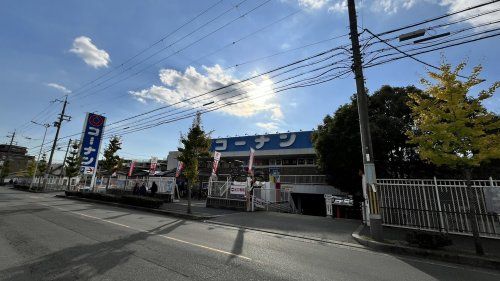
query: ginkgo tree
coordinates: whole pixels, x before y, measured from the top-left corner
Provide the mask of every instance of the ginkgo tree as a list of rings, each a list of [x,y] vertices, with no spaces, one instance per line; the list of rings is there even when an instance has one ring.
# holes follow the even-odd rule
[[[467,189],[472,192],[471,183],[472,169],[490,160],[500,158],[500,118],[495,114],[489,111],[484,107],[483,102],[492,97],[496,89],[500,86],[500,82],[495,82],[488,88],[475,95],[471,94],[471,89],[485,81],[479,78],[482,69],[481,65],[474,67],[471,74],[463,82],[459,78],[466,65],[465,61],[454,68],[450,63],[443,62],[437,72],[428,72],[429,77],[434,81],[422,78],[421,83],[427,88],[422,92],[410,94],[409,106],[411,109],[414,121],[414,128],[407,132],[411,143],[418,145],[418,152],[421,158],[440,166],[444,165],[458,170],[464,173],[467,181]],[[469,210],[473,234],[476,244],[476,252],[481,255],[483,251],[479,239],[475,206],[477,202],[471,202],[472,205]],[[471,193],[469,197],[472,201],[475,197]]]
[[[188,181],[188,200],[187,213],[191,213],[191,192],[193,187],[198,181],[199,172],[198,171],[200,158],[209,156],[209,151],[211,143],[209,134],[205,133],[201,124],[201,118],[199,112],[195,118],[187,136],[182,135],[180,140],[183,146],[178,148],[180,154],[177,158],[178,161],[182,161],[184,163],[185,167],[183,172]]]

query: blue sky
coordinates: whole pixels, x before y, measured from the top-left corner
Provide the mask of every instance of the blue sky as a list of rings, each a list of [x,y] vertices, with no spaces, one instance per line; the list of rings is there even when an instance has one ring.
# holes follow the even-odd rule
[[[19,131],[17,140],[20,145],[34,147],[40,144],[43,133],[43,127],[24,125],[32,119],[42,123],[54,122],[61,105],[50,101],[69,93],[68,115],[72,115],[72,120],[63,124],[61,137],[81,131],[85,112],[103,113],[111,122],[206,92],[217,85],[225,85],[339,45],[349,43],[349,37],[343,37],[293,51],[292,49],[348,33],[348,22],[345,1],[329,0],[222,0],[181,0],[162,1],[156,0],[126,1],[27,1],[5,0],[0,3],[0,82],[2,86],[0,118],[0,134],[4,136],[15,129]],[[211,131],[213,137],[314,129],[326,115],[333,113],[338,106],[347,102],[356,89],[351,75],[324,84],[266,95],[265,97],[204,115],[202,119],[206,130]],[[485,1],[445,0],[365,0],[358,2],[359,25],[375,32],[380,32],[467,7]],[[180,132],[186,132],[193,120],[189,118],[124,136],[121,155],[127,158],[146,159],[153,155],[162,158],[177,147]],[[482,77],[487,80],[485,87],[498,79],[500,54],[495,48],[500,42],[498,37],[419,56],[423,61],[438,65],[443,55],[453,65],[466,58],[472,65],[481,63],[485,68]],[[426,74],[426,67],[412,60],[405,59],[366,69],[365,74],[368,89],[373,91],[386,84],[394,86],[419,85],[419,79]],[[126,65],[130,65],[174,42],[178,42],[147,61],[127,71],[120,64],[213,5],[212,9]],[[271,92],[276,79],[267,76],[245,84],[249,98]],[[458,30],[479,25],[500,19],[500,13],[493,13],[437,30],[430,34]],[[500,100],[497,93],[486,105],[491,111],[500,112]],[[166,56],[170,57],[130,78],[106,87],[114,82],[131,75]],[[113,78],[100,86],[96,82],[78,91],[81,86],[107,73],[111,72],[100,81]],[[423,27],[462,19],[472,14],[463,14],[425,25]],[[236,67],[231,66],[279,52],[285,53]],[[476,32],[500,26],[497,24],[470,30]],[[485,12],[500,7],[499,3],[481,9]],[[56,131],[50,127],[47,138],[52,139]],[[55,157],[56,161],[62,159],[64,153],[58,152]],[[206,24],[224,11],[228,11],[218,19]],[[39,149],[31,149],[30,153],[35,154]],[[194,104],[181,104],[188,108]]]

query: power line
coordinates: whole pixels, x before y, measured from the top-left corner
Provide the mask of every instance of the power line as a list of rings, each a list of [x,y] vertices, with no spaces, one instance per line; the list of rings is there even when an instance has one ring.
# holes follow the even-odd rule
[[[225,0],[220,0],[207,8],[172,31],[158,40],[124,61],[118,66],[107,72],[90,81],[86,83],[82,86],[74,91],[72,92],[75,93],[81,90],[87,86],[97,81],[111,73],[116,70],[122,67],[126,64],[144,53],[155,46],[159,44],[183,28],[196,20],[215,7],[222,3]]]
[[[105,87],[89,93],[85,95],[78,97],[81,99],[100,92],[108,88],[131,78],[137,75],[154,66],[155,66],[169,58],[187,49],[211,35],[239,20],[261,7],[270,2],[272,0],[265,0],[265,1],[256,6],[242,15],[237,17],[205,35],[178,50],[163,58],[143,68],[132,74],[110,84]],[[126,71],[132,68],[130,66],[128,69],[116,76],[111,77],[100,83],[95,86],[101,85],[101,84],[111,80],[112,78],[117,77],[122,74]],[[172,46],[174,43],[166,47]],[[201,28],[197,29],[198,30],[204,27],[203,25]],[[245,0],[241,2],[248,1],[249,0]],[[141,63],[146,60],[142,60]]]
[[[438,20],[458,14],[475,9],[489,5],[493,4],[499,1],[500,0],[496,0],[492,1],[480,4],[454,12],[431,18],[412,24],[401,27],[387,31],[380,33],[376,35],[381,36],[388,34],[411,28],[427,23]]]
[[[486,39],[487,39],[495,37],[500,36],[500,33],[495,33],[495,34],[484,36],[478,38],[467,40],[460,42],[439,47],[430,50],[426,50],[410,54],[413,56],[417,55],[431,52],[443,49],[461,45]],[[379,62],[366,65],[365,68],[367,68],[383,64],[397,60],[404,58],[406,58],[406,56],[401,56],[403,57],[398,57],[392,58]]]
[[[391,44],[382,39],[377,35],[373,33],[368,29],[363,29],[375,37],[381,42],[382,42],[390,47],[394,49],[405,56],[414,60],[418,62],[434,69],[440,70],[440,68],[424,61],[414,57],[414,56],[403,51]],[[459,77],[467,79],[469,77],[467,77],[460,75],[456,75]]]

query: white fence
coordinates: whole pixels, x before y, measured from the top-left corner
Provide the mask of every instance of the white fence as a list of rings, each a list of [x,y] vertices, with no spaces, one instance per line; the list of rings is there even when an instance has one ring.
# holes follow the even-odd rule
[[[292,198],[290,190],[283,189],[263,188],[254,188],[252,191],[252,203],[253,209],[257,208],[274,211],[289,212],[295,212],[296,209]]]
[[[174,177],[147,177],[149,178],[133,179],[123,179],[111,178],[109,184],[108,188],[118,189],[123,191],[132,192],[135,185],[137,184],[140,186],[144,183],[149,190],[151,187],[154,181],[158,187],[158,193],[172,194],[175,188],[176,180]],[[108,181],[108,177],[101,177],[96,180],[96,186],[98,189],[102,189],[106,187]]]
[[[68,177],[48,177],[46,186],[44,191],[59,191],[67,189],[68,185]],[[19,185],[26,186],[32,186],[32,190],[41,190],[43,186],[43,177],[36,177],[34,181],[32,177],[24,177],[22,178],[13,178],[14,182]],[[79,185],[79,177],[74,177],[76,178],[71,178],[70,188]],[[33,180],[33,186],[31,184]]]
[[[472,234],[472,223],[476,221],[477,228],[481,236],[488,237],[500,238],[500,181],[491,179],[487,180],[473,180],[469,191],[464,180],[439,180],[435,179],[377,179],[377,192],[379,197],[382,219],[384,224],[393,226],[440,231],[459,234]]]

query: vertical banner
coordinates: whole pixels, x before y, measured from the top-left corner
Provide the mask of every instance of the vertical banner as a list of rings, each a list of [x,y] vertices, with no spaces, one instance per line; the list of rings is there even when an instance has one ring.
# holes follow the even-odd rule
[[[248,173],[252,173],[252,170],[254,158],[255,150],[252,148],[250,148],[250,155],[248,165]]]
[[[178,161],[178,163],[175,177],[177,177],[175,178],[179,177],[184,167],[184,163],[182,161]]]
[[[151,160],[149,173],[150,175],[154,175],[156,171],[157,167],[158,159],[157,157],[151,157]]]
[[[83,133],[81,139],[81,144],[80,155],[82,159],[81,166],[80,170],[86,175],[90,174],[94,176],[96,171],[98,161],[98,157],[103,134],[105,122],[105,117],[103,116],[91,113],[87,113],[86,119],[85,120]]]
[[[133,173],[135,166],[135,161],[132,161],[130,165],[130,167],[128,173],[128,177],[131,177]]]
[[[214,158],[212,171],[212,175],[215,175],[217,171],[218,165],[220,160],[221,154],[220,152],[214,151]]]

